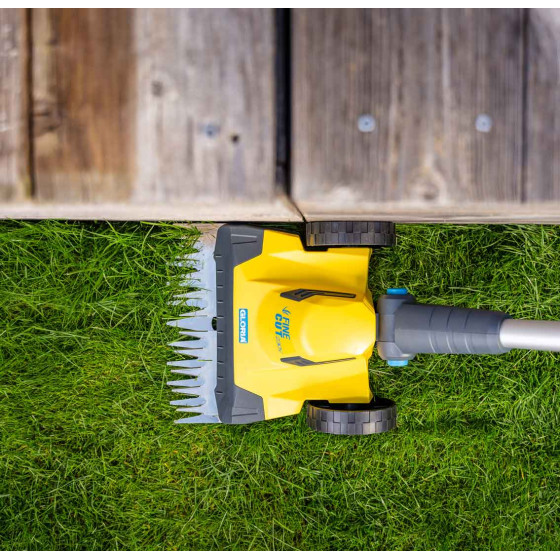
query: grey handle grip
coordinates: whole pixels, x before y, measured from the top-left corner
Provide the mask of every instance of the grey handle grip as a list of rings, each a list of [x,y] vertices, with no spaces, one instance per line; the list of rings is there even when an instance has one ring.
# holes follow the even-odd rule
[[[413,304],[408,304],[401,307],[397,313],[395,323],[395,343],[406,352],[415,354],[420,353],[455,354],[498,354],[507,352],[507,348],[500,343],[500,328],[502,324],[509,316],[500,312],[440,306]]]
[[[408,360],[418,353],[459,354],[499,354],[507,352],[509,348],[505,347],[500,340],[500,331],[502,323],[510,317],[506,313],[491,311],[417,304],[411,295],[386,295],[379,298],[377,307],[378,311],[378,339],[377,346],[380,356],[386,360]]]

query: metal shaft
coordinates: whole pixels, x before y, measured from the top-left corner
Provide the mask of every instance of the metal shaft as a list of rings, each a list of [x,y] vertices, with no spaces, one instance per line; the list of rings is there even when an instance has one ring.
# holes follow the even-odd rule
[[[523,320],[507,319],[502,322],[499,333],[499,339],[502,346],[508,349],[516,348],[520,349],[539,350],[560,351],[560,321],[543,321]]]

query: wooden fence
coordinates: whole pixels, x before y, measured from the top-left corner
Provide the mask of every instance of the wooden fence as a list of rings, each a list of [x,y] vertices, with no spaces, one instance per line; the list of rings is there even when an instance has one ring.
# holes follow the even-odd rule
[[[0,217],[39,218],[294,221],[302,219],[391,219],[397,221],[560,222],[560,10],[479,9],[467,10],[328,9],[318,10],[226,9],[222,10],[0,9]]]

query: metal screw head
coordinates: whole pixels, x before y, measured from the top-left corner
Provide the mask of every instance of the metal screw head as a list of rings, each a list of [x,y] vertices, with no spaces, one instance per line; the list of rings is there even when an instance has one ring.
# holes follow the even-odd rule
[[[209,138],[213,138],[217,136],[219,134],[220,130],[220,126],[214,123],[207,123],[202,126],[202,132]]]
[[[359,117],[357,122],[358,128],[361,132],[367,133],[365,132],[371,132],[375,130],[376,124],[375,118],[370,114],[364,114]]]
[[[493,123],[492,119],[489,115],[485,114],[479,114],[476,118],[475,122],[475,126],[476,130],[480,132],[487,133],[492,129]]]

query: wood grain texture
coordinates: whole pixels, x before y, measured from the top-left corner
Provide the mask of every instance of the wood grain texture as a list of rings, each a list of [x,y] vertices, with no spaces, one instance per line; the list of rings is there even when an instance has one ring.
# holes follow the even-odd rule
[[[0,13],[0,202],[19,201],[25,198],[30,191],[29,164],[28,121],[27,117],[28,105],[28,63],[26,10],[1,8]]]
[[[182,201],[223,203],[232,200],[271,200],[275,197],[274,68],[274,19],[272,9],[209,9],[165,10],[152,9],[137,11],[135,30],[137,53],[137,88],[138,98],[136,143],[137,161],[137,180],[133,198],[137,201]]]
[[[51,218],[58,219],[136,221],[140,220],[157,221],[164,220],[190,221],[269,222],[302,222],[302,217],[293,204],[284,195],[278,195],[271,201],[230,201],[226,204],[220,204],[215,201],[201,202],[149,203],[118,202],[94,203],[44,203],[0,204],[0,218],[35,219]]]
[[[528,201],[548,200],[557,201],[560,209],[560,9],[530,9],[528,13],[527,54],[526,161],[526,175],[525,196]]]
[[[298,210],[309,220],[339,220],[342,214],[345,220],[368,220],[391,221],[399,223],[415,223],[420,222],[437,223],[532,223],[553,224],[560,223],[560,212],[558,206],[549,202],[527,203],[483,202],[452,206],[419,206],[412,203],[407,204],[403,203],[377,202],[366,203],[354,208],[345,207],[341,210],[340,205],[305,202],[298,204]]]
[[[135,60],[133,54],[132,11],[117,9],[35,9],[32,13],[33,63],[33,114],[35,185],[36,196],[39,201],[84,202],[117,201],[127,199],[131,190],[134,169],[135,79]]]
[[[305,215],[311,207],[324,215],[336,207],[340,217],[352,214],[366,215],[378,204],[404,205],[418,213],[427,212],[433,207],[454,208],[470,203],[521,200],[523,67],[522,12],[517,10],[296,10],[293,14],[293,188],[294,199]],[[358,131],[357,120],[361,114],[372,114],[376,122],[375,130],[368,133]],[[477,115],[490,115],[493,125],[489,132],[478,132],[475,127]]]

